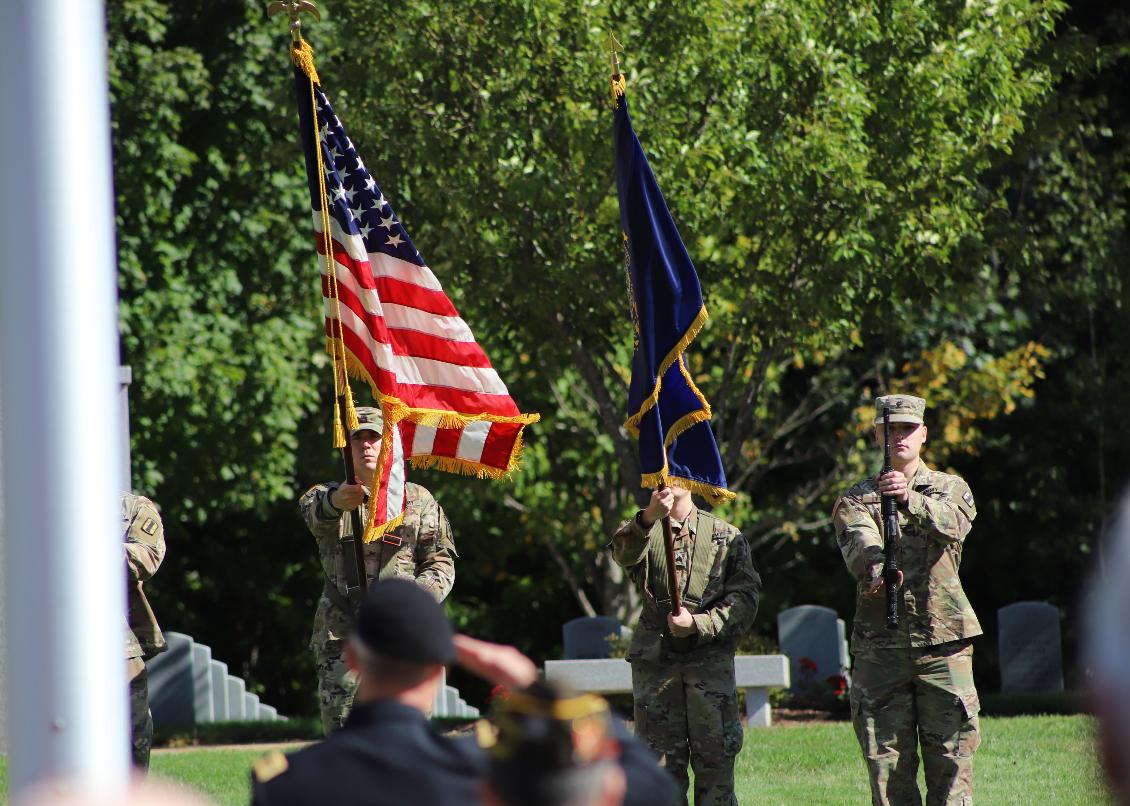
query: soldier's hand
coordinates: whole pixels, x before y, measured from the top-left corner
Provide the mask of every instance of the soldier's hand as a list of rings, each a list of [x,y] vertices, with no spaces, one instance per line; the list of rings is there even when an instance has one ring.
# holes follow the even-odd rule
[[[672,635],[676,637],[685,637],[693,635],[698,631],[692,616],[683,606],[676,613],[667,615],[668,626]]]
[[[330,497],[330,502],[338,511],[351,511],[355,509],[363,502],[367,490],[361,483],[344,483],[333,491]]]
[[[661,490],[652,491],[650,502],[643,511],[643,525],[648,527],[657,521],[669,516],[674,503],[674,491],[668,487]]]
[[[516,689],[528,687],[538,679],[538,668],[533,662],[514,647],[487,642],[457,633],[454,637],[457,663],[477,675],[493,683]]]
[[[909,490],[908,481],[903,473],[895,470],[879,476],[878,483],[880,494],[893,496],[898,499],[900,504],[906,504],[909,499]]]
[[[871,582],[867,592],[870,596],[885,590],[885,581],[881,575]],[[897,583],[896,589],[900,589],[903,585],[904,577],[903,570],[898,570]]]

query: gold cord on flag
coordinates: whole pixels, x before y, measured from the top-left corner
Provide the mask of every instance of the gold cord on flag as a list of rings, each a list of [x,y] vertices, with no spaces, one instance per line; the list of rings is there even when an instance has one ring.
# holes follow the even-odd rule
[[[311,119],[313,124],[314,150],[318,165],[319,197],[322,222],[322,235],[330,297],[335,308],[335,317],[331,326],[337,330],[327,341],[327,351],[331,357],[334,386],[333,427],[333,447],[343,448],[349,443],[343,427],[338,399],[344,399],[346,408],[345,417],[349,429],[357,428],[359,423],[347,374],[348,360],[345,351],[337,275],[333,251],[333,240],[325,178],[325,169],[318,126],[317,103],[313,87],[318,78],[313,63],[313,50],[301,37],[292,47],[292,57],[295,63],[309,78],[311,109]]]

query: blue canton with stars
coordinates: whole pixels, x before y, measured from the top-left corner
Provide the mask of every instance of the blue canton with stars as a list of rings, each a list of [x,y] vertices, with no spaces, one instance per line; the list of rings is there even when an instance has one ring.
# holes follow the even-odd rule
[[[343,232],[360,235],[368,253],[380,252],[420,266],[425,266],[424,261],[378,186],[366,169],[320,86],[314,84],[314,95],[317,106],[318,145],[321,150],[325,179],[325,189],[331,215]],[[296,89],[300,126],[312,207],[316,215],[321,208],[317,155],[314,149],[314,124],[311,119],[310,80],[301,70],[295,68]]]

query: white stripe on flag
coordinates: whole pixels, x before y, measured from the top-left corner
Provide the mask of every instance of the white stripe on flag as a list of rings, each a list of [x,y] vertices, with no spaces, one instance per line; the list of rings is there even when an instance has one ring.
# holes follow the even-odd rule
[[[392,429],[393,445],[391,460],[391,467],[387,487],[386,499],[387,503],[387,519],[392,520],[401,514],[404,510],[406,487],[406,475],[402,440],[399,428]]]
[[[340,306],[344,326],[362,340],[381,368],[395,374],[397,381],[404,384],[446,387],[479,394],[508,395],[507,389],[495,369],[489,367],[471,367],[427,358],[394,355],[389,344],[374,339],[364,322],[348,306]],[[327,302],[326,317],[335,320],[337,311]]]
[[[339,286],[348,290],[358,297],[366,310],[378,316],[384,316],[389,327],[411,330],[457,342],[476,342],[473,333],[460,316],[444,316],[427,312],[414,307],[382,302],[376,290],[361,288],[353,274],[339,263],[335,262],[338,268],[336,276]]]
[[[456,454],[458,458],[474,462],[480,461],[485,443],[491,427],[491,423],[487,421],[474,421],[467,424],[462,430]]]
[[[417,425],[415,431],[411,452],[411,455],[416,456],[428,455],[432,452],[435,438],[437,432],[436,428],[423,425]]]

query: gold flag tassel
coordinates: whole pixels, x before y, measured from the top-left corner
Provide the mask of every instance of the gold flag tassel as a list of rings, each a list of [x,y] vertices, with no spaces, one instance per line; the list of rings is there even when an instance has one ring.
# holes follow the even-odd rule
[[[610,30],[607,45],[610,53],[611,67],[611,97],[614,108],[618,99],[626,93],[626,78],[621,72],[618,53],[623,51],[623,47]]]

